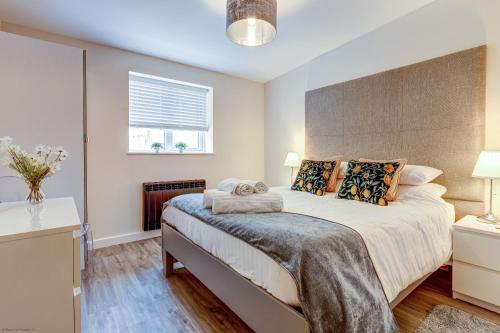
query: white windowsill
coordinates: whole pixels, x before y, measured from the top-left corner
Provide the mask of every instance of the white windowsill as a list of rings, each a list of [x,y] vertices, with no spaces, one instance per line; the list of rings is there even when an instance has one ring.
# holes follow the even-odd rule
[[[213,152],[182,152],[184,153],[176,152],[157,152],[159,153],[153,152],[127,152],[127,155],[215,155],[215,153]]]

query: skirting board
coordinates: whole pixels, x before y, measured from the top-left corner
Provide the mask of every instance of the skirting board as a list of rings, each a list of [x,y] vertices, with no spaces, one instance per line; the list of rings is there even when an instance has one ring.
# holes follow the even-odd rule
[[[124,234],[108,237],[97,239],[94,240],[94,248],[96,249],[120,244],[152,238],[159,237],[161,236],[161,229],[157,229],[159,230],[137,232],[133,233]]]
[[[500,306],[494,305],[496,304],[491,304],[476,298],[463,294],[459,292],[453,291],[452,295],[453,299],[458,299],[478,306],[489,310],[500,314]]]

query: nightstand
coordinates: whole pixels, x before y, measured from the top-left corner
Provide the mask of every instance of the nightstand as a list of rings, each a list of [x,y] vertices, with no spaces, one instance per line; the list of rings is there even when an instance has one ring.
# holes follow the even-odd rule
[[[500,229],[497,229],[495,225],[486,224],[477,221],[475,216],[466,216],[453,225],[453,298],[457,298],[462,300],[496,312],[500,314]]]

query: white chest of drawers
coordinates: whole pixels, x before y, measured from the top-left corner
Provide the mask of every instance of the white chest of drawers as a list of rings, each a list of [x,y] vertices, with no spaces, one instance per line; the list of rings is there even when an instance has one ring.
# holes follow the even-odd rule
[[[23,202],[0,204],[0,330],[25,331],[59,333],[80,332],[80,242],[79,237],[80,223],[73,198],[62,198],[60,199],[47,199],[42,205],[33,206]]]
[[[455,224],[453,230],[453,297],[472,303],[496,312],[500,313],[500,230],[493,225],[478,222],[474,216],[466,216]]]

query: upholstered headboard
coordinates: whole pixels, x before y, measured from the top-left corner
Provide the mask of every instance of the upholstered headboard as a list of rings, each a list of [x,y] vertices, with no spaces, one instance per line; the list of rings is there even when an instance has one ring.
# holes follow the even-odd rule
[[[485,99],[486,47],[482,46],[431,60],[306,92],[306,156],[310,158],[326,158],[343,153],[345,160],[363,157],[375,159],[408,158],[409,163],[432,166],[444,170],[444,175],[435,180],[448,188],[445,198],[455,204],[458,218],[466,213],[482,213],[484,208],[484,185],[482,180],[472,178],[471,174],[478,154],[484,148],[485,134]]]

